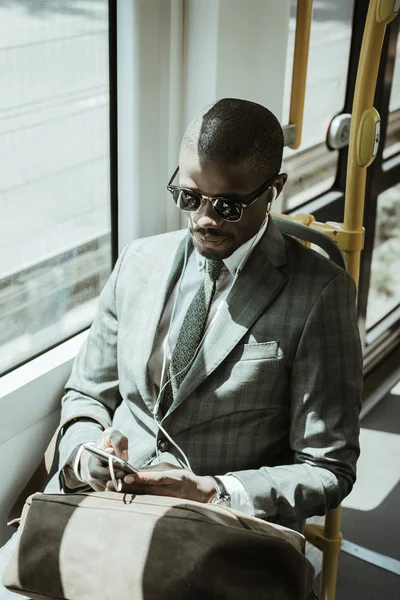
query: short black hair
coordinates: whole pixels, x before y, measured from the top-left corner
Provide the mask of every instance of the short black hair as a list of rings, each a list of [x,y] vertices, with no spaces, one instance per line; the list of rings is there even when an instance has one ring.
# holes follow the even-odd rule
[[[186,130],[182,140],[181,151],[186,148],[197,150],[200,158],[227,164],[239,165],[247,172],[259,173],[266,179],[279,173],[281,167],[284,143],[283,133],[280,123],[272,112],[262,105],[246,100],[231,98],[224,98],[208,106],[193,118]]]

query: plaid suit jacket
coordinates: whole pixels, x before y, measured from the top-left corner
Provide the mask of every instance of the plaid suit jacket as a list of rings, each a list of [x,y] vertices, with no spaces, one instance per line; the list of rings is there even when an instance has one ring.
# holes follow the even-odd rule
[[[358,454],[360,395],[362,384],[362,359],[355,309],[355,286],[350,276],[331,262],[290,237],[281,235],[271,218],[266,232],[252,253],[201,347],[171,408],[162,421],[163,426],[189,457],[194,472],[200,475],[233,474],[243,483],[254,505],[256,516],[285,524],[318,514],[338,505],[351,490],[355,477]],[[186,230],[136,240],[123,251],[101,296],[97,313],[86,342],[76,359],[62,404],[62,420],[84,415],[116,427],[129,438],[129,460],[139,468],[155,461],[155,443],[162,437],[152,417],[157,395],[147,368],[165,302],[180,274],[183,264]],[[77,441],[71,434],[61,450],[61,467],[65,464]],[[179,462],[179,453],[170,446],[168,460],[173,454]]]

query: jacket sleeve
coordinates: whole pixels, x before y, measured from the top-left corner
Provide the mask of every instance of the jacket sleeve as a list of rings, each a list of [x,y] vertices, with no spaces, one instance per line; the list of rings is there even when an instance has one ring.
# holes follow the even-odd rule
[[[291,372],[290,391],[291,408],[290,445],[294,455],[294,464],[249,470],[232,473],[243,483],[253,503],[255,516],[285,523],[297,521],[313,515],[324,515],[328,509],[336,507],[351,490],[356,478],[356,462],[359,455],[359,413],[361,406],[362,374],[362,354],[355,308],[355,285],[350,276],[344,271],[330,280],[320,293],[307,318],[296,352]]]
[[[113,271],[100,296],[98,308],[87,338],[75,360],[71,375],[65,386],[66,392],[62,400],[61,421],[65,423],[72,422],[67,428],[60,445],[60,456],[59,465],[61,469],[66,465],[77,446],[85,441],[92,441],[105,426],[111,426],[114,412],[121,401],[118,376],[117,355],[118,319],[116,301],[118,277],[126,251],[125,247],[118,260]],[[85,435],[85,424],[87,429],[87,435]]]

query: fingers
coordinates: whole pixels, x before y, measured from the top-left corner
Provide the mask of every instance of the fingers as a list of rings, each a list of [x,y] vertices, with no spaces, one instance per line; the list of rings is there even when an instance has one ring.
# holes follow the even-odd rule
[[[100,462],[96,461],[93,465],[89,463],[89,474],[91,479],[98,480],[106,482],[109,478],[109,471],[108,467],[104,467]]]
[[[185,469],[170,469],[168,470],[142,470],[134,474],[129,474],[125,476],[122,482],[118,481],[118,491],[138,495],[144,495],[166,496],[180,498],[184,498],[201,502],[207,502],[210,496],[209,491],[205,490],[202,480],[206,479],[210,486],[208,478],[202,478]],[[106,490],[115,490],[112,481],[107,481],[106,486]]]
[[[173,464],[165,462],[161,463],[143,468],[142,472],[153,471],[159,471],[172,470],[183,469],[183,468]]]
[[[114,486],[112,481],[108,481],[106,485],[106,491],[118,491],[122,493],[127,493],[137,495],[149,495],[162,496],[183,497],[183,492],[178,488],[174,488],[169,486],[165,486],[138,484],[139,483],[128,485],[123,482],[120,490],[115,490]]]
[[[98,492],[105,491],[105,486],[100,483],[100,482],[92,480],[89,478],[86,482],[93,490]]]
[[[124,473],[122,491],[126,493],[143,494],[170,495],[166,489],[177,485],[177,480],[173,476],[175,472],[168,469],[168,477],[165,471],[140,472],[133,474],[128,474]],[[106,489],[114,490],[115,489],[111,481],[107,481]],[[162,490],[164,490],[162,494],[156,492]]]
[[[113,427],[109,427],[102,434],[99,441],[100,443],[99,447],[105,450],[110,449],[108,448],[115,450],[115,455],[127,461],[128,459],[128,441],[127,437],[123,435],[120,431]]]
[[[186,472],[183,468],[167,463],[160,463],[160,464],[143,468],[134,473],[127,473],[124,482],[129,485],[137,482],[141,484],[156,485],[171,485],[175,482],[183,478],[184,478]]]
[[[108,466],[106,467],[99,462],[96,464],[92,466],[94,467],[89,468],[89,472],[92,479],[99,480],[105,483],[110,479],[110,472]],[[115,471],[114,474],[117,479],[123,479],[127,474],[122,471]]]
[[[184,469],[168,468],[170,469],[157,470],[159,469],[141,470],[134,474],[126,474],[124,481],[127,484],[138,483],[142,485],[171,485],[182,479],[184,475]]]
[[[107,482],[110,478],[109,467],[100,458],[90,455],[88,459],[85,471],[86,473],[85,480],[91,487],[97,491],[104,490]],[[120,470],[115,470],[115,478],[122,481],[125,476],[127,474]],[[114,454],[113,449],[108,453]]]

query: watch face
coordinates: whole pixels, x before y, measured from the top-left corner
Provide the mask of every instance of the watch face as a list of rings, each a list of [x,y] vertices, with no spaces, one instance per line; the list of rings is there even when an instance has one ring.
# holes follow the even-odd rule
[[[214,499],[213,504],[220,506],[228,507],[229,509],[231,502],[231,500],[229,495],[225,495],[227,496],[218,496]]]
[[[231,503],[230,498],[221,498],[221,499],[218,503],[218,505],[222,506],[227,507],[229,508]]]

